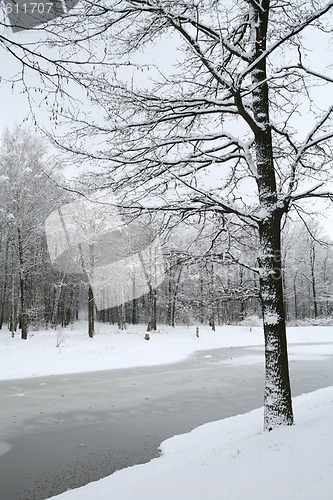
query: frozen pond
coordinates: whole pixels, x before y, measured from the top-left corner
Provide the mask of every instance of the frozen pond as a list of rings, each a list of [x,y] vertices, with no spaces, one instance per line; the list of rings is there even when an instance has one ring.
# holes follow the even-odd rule
[[[1,412],[0,475],[1,500],[41,500],[110,474],[116,470],[136,463],[145,462],[158,455],[158,445],[167,438],[190,430],[203,423],[246,412],[263,405],[264,372],[261,353],[256,349],[230,348],[210,351],[203,351],[180,363],[153,367],[115,370],[81,374],[44,377],[22,380],[0,382]],[[333,384],[333,358],[329,356],[326,360],[290,361],[290,371],[294,396]],[[230,365],[227,360],[244,356],[257,359],[257,364]]]

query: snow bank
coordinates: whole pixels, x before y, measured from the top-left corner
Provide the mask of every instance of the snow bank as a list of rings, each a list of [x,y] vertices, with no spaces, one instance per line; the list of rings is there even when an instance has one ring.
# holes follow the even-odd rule
[[[161,444],[162,456],[148,463],[121,470],[106,478],[51,498],[59,500],[108,500],[112,499],[131,500],[145,500],[149,499],[178,500],[182,499],[195,500],[241,500],[294,499],[298,500],[333,499],[333,450],[331,444],[333,440],[333,386],[294,399],[296,426],[279,428],[269,433],[262,433],[263,409],[254,410],[250,413],[203,425],[187,434],[176,436]]]

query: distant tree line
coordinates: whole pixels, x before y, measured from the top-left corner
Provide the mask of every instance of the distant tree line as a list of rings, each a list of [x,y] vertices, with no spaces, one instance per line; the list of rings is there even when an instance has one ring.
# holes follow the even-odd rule
[[[84,275],[68,274],[57,272],[52,267],[48,252],[44,227],[45,218],[59,205],[71,201],[71,195],[57,185],[64,181],[54,163],[47,161],[45,146],[41,141],[24,130],[18,128],[13,132],[6,131],[3,136],[0,160],[0,329],[6,324],[13,335],[20,328],[22,339],[27,338],[28,329],[55,327],[59,325],[65,326],[79,319],[88,319],[88,302],[89,284]],[[260,315],[258,276],[251,270],[256,267],[256,238],[247,227],[235,228],[233,241],[230,241],[230,230],[226,241],[222,236],[212,243],[207,222],[198,226],[194,220],[189,220],[167,236],[164,245],[165,279],[159,288],[146,295],[120,306],[101,311],[95,311],[95,319],[117,325],[122,329],[129,323],[144,323],[154,330],[157,324],[209,324],[214,329],[217,324],[238,322],[251,315]],[[312,221],[305,223],[288,221],[283,232],[283,262],[287,262],[283,275],[287,318],[292,320],[309,317],[330,316],[333,311],[333,255],[332,244],[322,235],[318,225]]]

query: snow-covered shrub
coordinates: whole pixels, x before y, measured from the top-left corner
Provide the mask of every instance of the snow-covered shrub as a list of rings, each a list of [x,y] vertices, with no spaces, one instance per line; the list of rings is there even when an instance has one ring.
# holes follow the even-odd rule
[[[258,317],[260,316],[254,315],[251,315],[247,316],[241,321],[239,323],[240,326],[249,326],[250,328],[250,332],[253,327],[258,327],[262,326],[262,319]]]
[[[333,326],[333,319],[332,315],[327,317],[312,318],[308,318],[293,320],[288,321],[288,326]]]

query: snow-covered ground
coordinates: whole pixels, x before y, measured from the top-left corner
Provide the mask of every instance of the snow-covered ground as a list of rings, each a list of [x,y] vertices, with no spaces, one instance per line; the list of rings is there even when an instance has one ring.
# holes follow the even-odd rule
[[[119,471],[104,479],[54,497],[58,500],[141,500],[154,499],[229,500],[238,499],[257,500],[270,498],[306,500],[333,499],[333,386],[294,399],[295,426],[276,429],[269,433],[262,433],[263,409],[254,410],[250,413],[203,425],[189,433],[169,439],[161,445],[162,455],[148,463]],[[215,332],[201,326],[199,339],[195,334],[195,327],[162,328],[151,336],[151,341],[144,340],[144,327],[137,326],[121,332],[114,327],[98,324],[94,340],[87,337],[85,323],[61,331],[32,332],[28,341],[21,341],[19,337],[11,338],[8,332],[0,332],[0,379],[5,379],[169,363],[181,360],[198,350],[237,346],[246,346],[257,355],[245,355],[225,362],[234,364],[263,363],[263,336],[261,328],[245,326],[220,326]],[[294,327],[288,329],[290,359],[324,359],[333,355],[333,327]]]
[[[119,331],[115,326],[97,323],[95,337],[91,340],[87,334],[87,324],[83,322],[64,329],[30,332],[28,340],[22,341],[18,333],[13,339],[8,332],[0,331],[0,380],[18,378],[93,371],[120,368],[164,364],[182,360],[196,351],[235,346],[247,346],[255,348],[257,356],[250,355],[230,360],[232,364],[244,364],[263,361],[263,337],[262,328],[245,326],[217,326],[215,333],[208,327],[199,327],[200,338],[196,337],[196,327],[161,327],[156,333],[152,332],[150,341],[144,340],[145,326],[128,326],[127,330]],[[333,328],[328,326],[318,327],[293,327],[288,329],[289,351],[291,359],[322,359],[328,355],[333,355]],[[321,343],[332,342],[330,346]],[[301,346],[296,343],[308,344]]]

